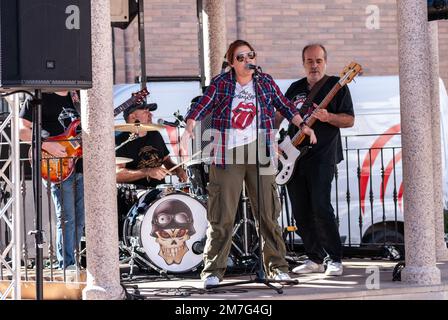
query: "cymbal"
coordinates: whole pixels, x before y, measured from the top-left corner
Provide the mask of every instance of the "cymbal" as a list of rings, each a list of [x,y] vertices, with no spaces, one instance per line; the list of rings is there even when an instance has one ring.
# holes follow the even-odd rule
[[[155,131],[159,130],[164,129],[164,126],[156,124],[151,124],[131,123],[126,123],[124,124],[119,124],[114,126],[114,130],[117,131],[122,131],[136,133],[144,131]]]
[[[133,161],[134,160],[130,158],[120,157],[116,157],[115,159],[115,163],[116,165],[128,163]]]

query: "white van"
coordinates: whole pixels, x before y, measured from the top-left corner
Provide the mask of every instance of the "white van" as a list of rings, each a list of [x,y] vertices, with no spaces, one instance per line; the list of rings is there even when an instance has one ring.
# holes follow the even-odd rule
[[[345,246],[358,246],[362,244],[372,244],[403,243],[403,198],[405,193],[403,189],[402,178],[400,111],[400,103],[399,80],[398,76],[382,76],[380,77],[358,77],[348,85],[352,96],[355,114],[355,125],[351,128],[341,129],[344,159],[338,166],[337,175],[333,181],[332,194],[332,203],[339,222],[341,238]],[[443,167],[444,207],[448,210],[448,175],[447,171],[448,157],[448,98],[446,89],[441,79],[439,83],[440,88],[441,110],[442,163]],[[277,82],[284,93],[292,80],[281,80]]]
[[[341,129],[344,152],[344,160],[338,166],[337,178],[333,181],[332,202],[339,222],[341,237],[345,246],[356,246],[369,243],[403,243],[403,198],[401,150],[399,82],[398,76],[383,76],[379,77],[358,77],[348,85],[352,96],[356,118],[354,128]],[[184,116],[192,98],[201,94],[200,82],[156,82],[147,84],[150,92],[149,102],[158,102],[158,108],[154,113],[154,123],[160,118],[169,121],[175,120],[173,114],[178,111]],[[447,171],[448,155],[448,95],[442,80],[440,80],[443,179],[444,187],[444,206],[448,209],[448,175]],[[116,107],[141,88],[137,84],[130,85],[115,85],[114,90],[114,103]],[[162,133],[173,154],[177,154],[177,141],[182,129],[166,127],[166,132]],[[275,80],[284,93],[294,79]],[[121,122],[123,117],[117,116],[116,121]],[[286,218],[284,211],[282,219]]]

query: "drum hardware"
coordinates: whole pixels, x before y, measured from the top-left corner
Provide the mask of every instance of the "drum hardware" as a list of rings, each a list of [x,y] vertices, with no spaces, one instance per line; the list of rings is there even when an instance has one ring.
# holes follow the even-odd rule
[[[128,132],[130,132],[138,135],[141,132],[152,131],[156,131],[164,129],[164,126],[156,124],[143,124],[139,122],[135,122],[137,123],[128,123],[115,125],[114,128],[115,131]]]
[[[240,201],[242,216],[240,220],[234,227],[232,234],[232,238],[235,239],[239,238],[241,241],[242,248],[239,248],[235,240],[232,240],[232,245],[238,252],[242,258],[253,257],[254,253],[258,246],[258,240],[255,246],[249,250],[249,245],[254,242],[253,239],[249,239],[249,226],[251,226],[252,230],[256,230],[256,227],[254,221],[248,218],[248,212],[247,212],[249,201],[248,203],[249,198],[247,197],[246,192],[245,182],[243,180],[243,185],[241,194]],[[241,237],[237,237],[237,232],[242,226],[242,233]]]
[[[191,193],[202,200],[206,201],[208,197],[207,187],[209,180],[209,168],[208,159],[200,159],[202,160],[197,160],[189,164],[186,169],[187,174],[191,183]]]
[[[279,195],[280,193],[280,203],[282,208],[281,212],[283,212],[283,208],[285,209],[286,217],[286,227],[282,216],[282,220],[283,238],[287,247],[290,251],[294,251],[294,244],[295,232],[297,231],[297,227],[294,224],[294,222],[290,213],[288,202],[288,197],[286,189],[286,185],[281,185]]]
[[[128,139],[127,139],[119,145],[115,147],[115,151],[116,151],[121,148],[121,147],[129,142],[134,140],[139,137],[138,134],[139,133],[134,133],[129,135]],[[118,164],[117,162],[116,164]]]
[[[129,274],[128,273],[129,280],[131,280],[134,274],[134,269],[136,265],[135,261],[139,260],[143,262],[146,266],[151,268],[158,272],[161,276],[167,277],[167,275],[166,271],[159,268],[153,264],[149,261],[145,259],[140,255],[135,252],[139,252],[144,251],[139,248],[139,242],[137,238],[138,237],[131,237],[129,238],[131,245],[131,249],[125,246],[121,246],[123,250],[128,253],[129,257],[129,261],[128,261],[130,269]]]

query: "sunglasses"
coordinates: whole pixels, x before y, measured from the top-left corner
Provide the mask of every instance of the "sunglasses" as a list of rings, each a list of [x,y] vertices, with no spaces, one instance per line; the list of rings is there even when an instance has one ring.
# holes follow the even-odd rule
[[[236,56],[236,60],[239,62],[243,62],[246,56],[250,59],[254,59],[256,56],[256,52],[254,51],[251,51],[247,52],[240,53]]]

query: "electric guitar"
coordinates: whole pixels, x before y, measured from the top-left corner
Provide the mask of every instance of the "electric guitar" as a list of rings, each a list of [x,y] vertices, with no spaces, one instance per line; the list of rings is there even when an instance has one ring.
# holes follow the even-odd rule
[[[132,94],[131,98],[130,98],[114,109],[114,117],[115,117],[120,113],[129,107],[135,104],[138,104],[142,102],[144,97],[145,97],[150,94],[149,93],[147,89],[143,87],[143,89],[137,92],[133,93]]]
[[[42,178],[53,183],[61,183],[71,176],[75,168],[76,162],[82,155],[81,133],[79,128],[80,120],[74,120],[62,134],[47,138],[45,142],[57,143],[65,147],[67,156],[63,158],[57,158],[44,150],[42,150],[42,161],[41,166]],[[140,103],[145,96],[149,94],[148,90],[145,88],[131,95],[133,96],[127,100],[118,107],[114,109],[114,117],[131,105]],[[31,147],[29,153],[31,159],[32,152]]]
[[[305,146],[298,149],[297,148],[304,140],[306,136],[300,129],[292,139],[288,136],[278,145],[281,151],[279,155],[279,159],[282,165],[282,169],[276,176],[276,183],[279,185],[284,185],[289,181],[294,171],[296,161],[302,157],[309,149],[309,146]],[[326,109],[331,101],[340,89],[345,85],[351,82],[356,75],[361,72],[362,68],[357,62],[352,62],[344,68],[340,75],[340,79],[322,101],[317,108],[313,112],[320,109]],[[316,119],[310,116],[305,121],[307,126],[310,127],[315,123]]]
[[[57,143],[65,147],[67,157],[61,158],[56,158],[52,155],[44,150],[42,150],[41,175],[44,180],[54,183],[60,183],[66,180],[73,173],[76,162],[82,155],[81,134],[78,128],[81,123],[79,119],[72,122],[66,130],[65,132],[59,135],[47,138],[45,142]],[[32,151],[30,147],[30,159],[31,157]]]

